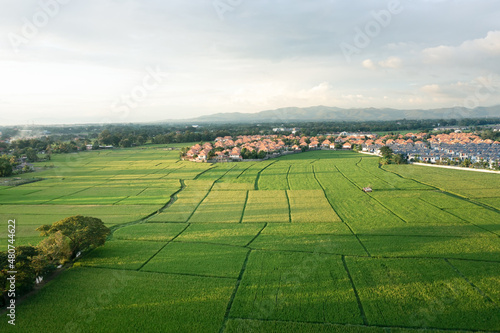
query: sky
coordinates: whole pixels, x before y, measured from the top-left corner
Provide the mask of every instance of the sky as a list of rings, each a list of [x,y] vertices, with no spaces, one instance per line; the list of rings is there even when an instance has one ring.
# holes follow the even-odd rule
[[[0,0],[0,125],[24,124],[146,122],[174,119],[183,119],[221,112],[256,112],[290,106],[304,107],[322,105],[346,108],[366,108],[426,109],[461,106],[470,108],[500,104],[500,5],[498,0],[369,0],[84,0]]]

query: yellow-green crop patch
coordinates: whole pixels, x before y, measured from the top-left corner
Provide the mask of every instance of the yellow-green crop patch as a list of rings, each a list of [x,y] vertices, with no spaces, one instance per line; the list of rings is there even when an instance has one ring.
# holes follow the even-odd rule
[[[296,223],[311,222],[338,222],[341,220],[328,202],[322,190],[288,190],[287,194],[289,198],[292,222]]]
[[[193,215],[189,220],[189,222],[215,222],[238,223],[241,219],[246,198],[247,192],[245,191],[211,191],[196,210]]]
[[[289,189],[288,178],[288,173],[291,165],[278,162],[273,164],[266,168],[261,170],[260,177],[258,183],[258,190],[285,190]]]
[[[249,191],[242,222],[289,222],[289,208],[287,196],[285,191],[274,191],[271,190],[267,191]]]
[[[152,217],[148,222],[186,222],[189,218],[193,212],[206,195],[206,191],[183,191],[177,195],[177,199],[168,209],[161,213]]]
[[[288,176],[288,181],[290,190],[321,190],[320,186],[314,178],[313,167],[310,163],[304,164],[296,163],[298,164],[292,164]]]
[[[221,244],[244,246],[257,236],[260,230],[264,227],[264,223],[250,223],[246,224],[224,223],[195,223],[197,224],[192,224],[176,239],[177,241],[194,242]]]

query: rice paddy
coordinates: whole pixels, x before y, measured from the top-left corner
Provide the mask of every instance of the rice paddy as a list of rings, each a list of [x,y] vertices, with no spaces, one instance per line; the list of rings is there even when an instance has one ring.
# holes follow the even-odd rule
[[[222,163],[212,164],[179,161],[177,152],[153,145],[147,149],[135,148],[52,156],[54,167],[37,172],[42,181],[14,187],[0,187],[0,246],[5,250],[7,243],[7,220],[15,218],[17,223],[16,245],[35,244],[42,240],[35,228],[77,214],[101,218],[114,231],[106,245],[90,252],[36,293],[19,303],[17,309],[18,327],[12,327],[4,320],[0,321],[0,332],[84,331],[91,332],[133,331],[190,332],[485,332],[500,331],[500,175],[406,165],[379,166],[377,158],[344,151],[315,151],[259,162]],[[372,194],[361,191],[364,186],[372,186]]]

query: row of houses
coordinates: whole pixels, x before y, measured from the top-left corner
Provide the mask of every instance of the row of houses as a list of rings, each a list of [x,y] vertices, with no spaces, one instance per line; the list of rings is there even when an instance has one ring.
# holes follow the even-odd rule
[[[400,139],[381,142],[370,145],[366,144],[362,145],[364,152],[379,153],[380,148],[385,145],[391,148],[394,153],[405,155],[408,160],[420,160],[425,162],[436,163],[442,162],[446,160],[458,162],[463,161],[467,159],[473,163],[478,162],[485,162],[492,166],[500,161],[500,142],[491,140],[482,140],[478,135],[467,133],[453,133],[449,134],[430,135],[425,142],[421,141],[414,141]]]
[[[315,136],[311,137],[305,136],[297,136],[291,134],[286,136],[272,135],[263,135],[241,136],[234,138],[229,136],[216,138],[213,144],[209,142],[206,143],[193,145],[186,153],[184,158],[188,160],[202,162],[206,161],[210,159],[224,160],[228,159],[233,160],[241,160],[243,148],[249,153],[254,152],[259,153],[264,152],[267,154],[279,154],[285,152],[298,152],[311,149],[334,149],[338,148],[345,149],[351,149],[353,144],[360,144],[364,142],[359,135],[348,136],[340,135],[336,137],[330,135],[321,137]],[[285,144],[285,141],[289,143],[293,141],[293,144]],[[373,134],[368,134],[372,137],[377,137]]]
[[[491,140],[482,140],[478,135],[471,133],[456,133],[431,135],[427,133],[412,133],[393,135],[387,135],[380,137],[371,133],[353,133],[341,132],[339,133],[308,137],[304,136],[298,136],[291,134],[287,136],[267,135],[239,136],[235,138],[229,136],[216,138],[214,143],[197,144],[191,147],[185,155],[186,159],[194,161],[206,161],[210,159],[223,160],[242,160],[242,149],[251,152],[264,152],[268,154],[279,154],[285,151],[293,151],[298,152],[313,149],[351,149],[356,145],[366,152],[379,153],[379,149],[384,146],[388,146],[396,153],[405,155],[409,160],[414,159],[435,163],[445,159],[460,161],[467,159],[473,162],[482,161],[493,163],[500,160],[500,142]]]

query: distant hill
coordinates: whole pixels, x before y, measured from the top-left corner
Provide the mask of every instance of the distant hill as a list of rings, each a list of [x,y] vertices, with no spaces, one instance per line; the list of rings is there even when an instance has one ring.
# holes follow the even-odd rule
[[[449,119],[472,118],[500,117],[500,105],[488,107],[478,107],[474,109],[469,109],[461,107],[453,108],[445,108],[424,110],[420,109],[408,110],[403,110],[387,108],[382,109],[374,108],[361,108],[345,109],[336,107],[320,106],[316,106],[303,108],[295,107],[289,107],[263,111],[255,113],[241,113],[237,112],[229,113],[219,113],[190,119],[178,120],[167,120],[164,122],[187,122],[206,123],[211,122],[230,123],[249,122],[254,123],[275,122],[320,121],[360,121],[367,120],[371,121],[378,120],[382,121],[404,119]]]

